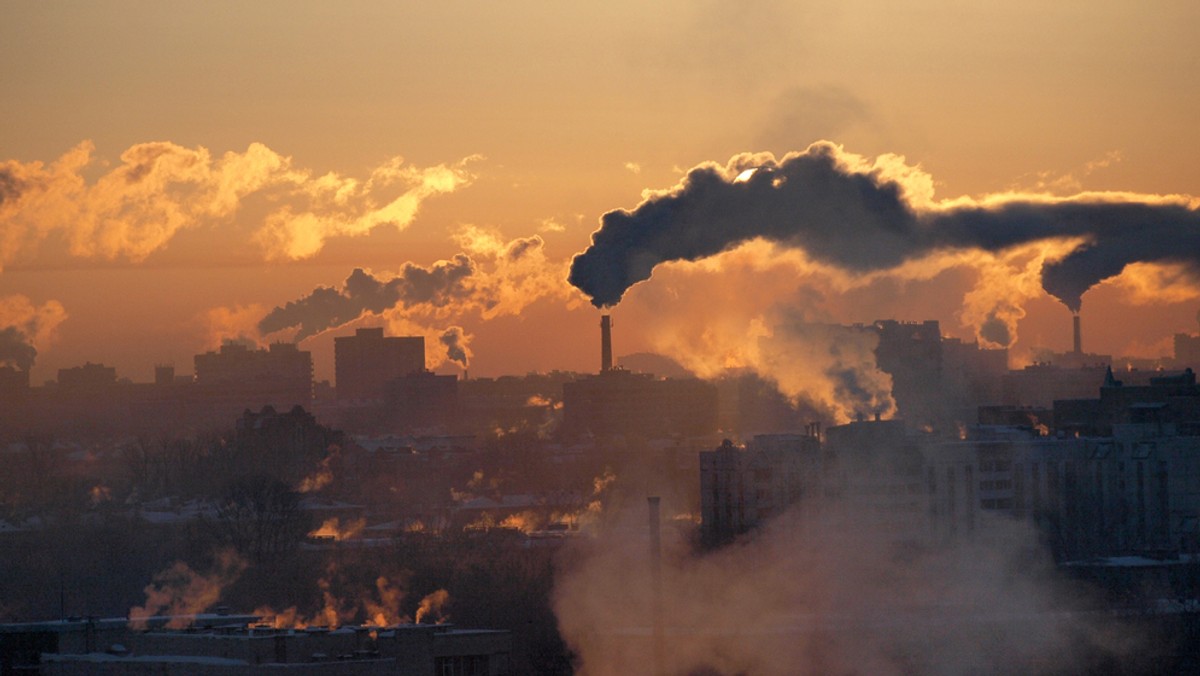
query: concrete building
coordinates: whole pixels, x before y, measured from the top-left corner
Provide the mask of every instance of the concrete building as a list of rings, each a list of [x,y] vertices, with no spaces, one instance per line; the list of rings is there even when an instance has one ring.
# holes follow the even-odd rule
[[[353,336],[335,337],[335,383],[337,398],[348,401],[381,400],[385,397],[385,386],[392,380],[425,370],[425,346],[423,337],[385,337],[382,328],[359,328]]]

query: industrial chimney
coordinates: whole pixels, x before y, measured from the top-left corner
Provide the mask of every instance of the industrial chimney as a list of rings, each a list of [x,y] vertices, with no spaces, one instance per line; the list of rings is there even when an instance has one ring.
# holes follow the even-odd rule
[[[611,319],[609,315],[602,315],[601,320],[601,372],[611,371],[613,367],[612,356],[611,329]]]
[[[1081,342],[1081,330],[1080,317],[1078,313],[1074,313],[1073,316],[1073,348],[1074,354],[1078,355],[1082,353]]]

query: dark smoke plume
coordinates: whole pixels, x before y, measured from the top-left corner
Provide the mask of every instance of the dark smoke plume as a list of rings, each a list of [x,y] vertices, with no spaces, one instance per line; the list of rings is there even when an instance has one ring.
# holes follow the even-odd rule
[[[10,326],[0,330],[0,364],[8,364],[26,372],[33,366],[38,352],[30,343],[25,335],[15,327]]]
[[[981,249],[994,252],[1025,243],[1061,237],[1082,237],[1089,243],[1043,269],[1043,287],[1077,312],[1084,292],[1096,283],[1116,275],[1131,262],[1179,263],[1200,274],[1200,216],[1195,209],[1179,205],[1083,197],[1058,201],[1011,201],[992,206],[966,206],[917,211],[905,198],[902,186],[877,174],[850,170],[839,162],[840,148],[823,142],[777,162],[769,159],[749,175],[730,180],[720,166],[704,165],[691,170],[679,190],[647,199],[633,211],[617,210],[606,213],[587,250],[573,258],[569,281],[590,296],[596,307],[616,305],[631,285],[649,278],[655,266],[665,261],[706,259],[757,237],[805,251],[813,259],[856,272],[884,270],[931,252],[946,249]]]
[[[448,328],[440,335],[439,340],[447,349],[447,356],[448,360],[458,363],[464,369],[468,367],[470,356],[470,351],[468,347],[469,338],[464,332],[462,328],[457,326],[453,326]]]
[[[340,326],[357,318],[365,312],[380,313],[402,303],[407,305],[424,304],[440,307],[470,294],[466,282],[476,271],[474,262],[465,254],[458,254],[451,260],[438,262],[427,268],[407,262],[395,277],[387,280],[380,279],[361,269],[355,269],[340,288],[319,287],[307,296],[272,310],[258,324],[259,331],[264,334],[299,326],[296,341],[306,338],[329,328]]]
[[[7,169],[0,169],[0,204],[7,202],[15,201],[21,195],[23,186],[22,182],[17,178],[11,170]]]

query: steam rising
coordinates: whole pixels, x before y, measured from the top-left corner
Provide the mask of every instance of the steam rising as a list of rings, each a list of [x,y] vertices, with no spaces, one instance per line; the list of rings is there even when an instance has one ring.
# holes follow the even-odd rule
[[[931,179],[894,156],[883,156],[871,164],[825,141],[778,160],[768,154],[734,156],[727,165],[705,164],[692,169],[677,188],[650,196],[632,211],[617,210],[605,213],[588,249],[573,259],[569,281],[587,294],[598,308],[617,304],[631,285],[649,278],[657,265],[668,261],[705,259],[757,238],[805,251],[813,260],[858,274],[891,269],[941,250],[979,250],[998,253],[1024,244],[1071,238],[1083,242],[1060,259],[1046,262],[1042,270],[1042,287],[1077,312],[1084,292],[1100,281],[1120,274],[1127,264],[1138,262],[1173,263],[1200,272],[1200,221],[1194,199],[1118,193],[1085,193],[1065,198],[1036,195],[1006,195],[986,199],[933,202]]]
[[[1057,583],[1033,533],[1011,520],[986,521],[974,542],[954,547],[902,542],[868,525],[873,518],[878,524],[885,515],[835,513],[827,507],[819,517],[801,518],[799,511],[784,515],[756,537],[704,556],[689,553],[669,529],[664,534],[663,606],[668,673],[717,673],[730,674],[861,673],[865,674],[1068,673],[1077,670],[1082,653],[1131,651],[1133,638],[1084,615],[1061,612],[1068,592]],[[581,661],[579,673],[594,676],[645,672],[650,662],[651,586],[644,512],[625,515],[625,526],[576,543],[575,558],[556,582],[555,609],[563,637]]]
[[[155,576],[153,582],[145,587],[146,601],[144,605],[132,608],[129,612],[130,625],[136,629],[144,629],[148,618],[159,615],[171,616],[165,627],[173,629],[184,628],[192,624],[194,615],[205,611],[219,601],[223,590],[234,582],[246,568],[246,563],[232,551],[218,553],[214,569],[206,574],[198,573],[186,564],[180,561]]]

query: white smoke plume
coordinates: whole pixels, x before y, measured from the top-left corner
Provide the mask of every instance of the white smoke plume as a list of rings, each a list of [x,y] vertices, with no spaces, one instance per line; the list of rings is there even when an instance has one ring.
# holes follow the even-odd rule
[[[1007,520],[983,523],[986,533],[968,544],[939,546],[904,543],[870,529],[841,527],[848,523],[825,512],[821,518],[788,513],[755,537],[705,555],[690,553],[679,532],[665,528],[662,582],[665,672],[776,675],[809,673],[913,674],[1069,673],[1082,669],[1084,656],[1134,650],[1135,637],[1104,621],[1062,611],[1070,593],[1055,576],[1032,531]],[[644,508],[627,512],[620,520],[623,525],[575,543],[556,582],[554,604],[563,638],[578,658],[578,674],[597,676],[648,672],[653,666],[651,643],[654,598]]]
[[[205,574],[198,573],[181,560],[154,576],[153,582],[145,587],[146,601],[144,605],[131,608],[128,615],[130,625],[136,629],[145,629],[149,618],[156,616],[166,616],[170,618],[165,626],[172,629],[186,628],[194,622],[194,615],[205,611],[218,602],[224,589],[233,584],[246,568],[246,563],[232,551],[219,552],[212,571]]]

